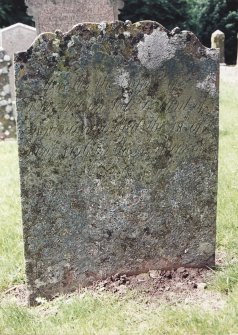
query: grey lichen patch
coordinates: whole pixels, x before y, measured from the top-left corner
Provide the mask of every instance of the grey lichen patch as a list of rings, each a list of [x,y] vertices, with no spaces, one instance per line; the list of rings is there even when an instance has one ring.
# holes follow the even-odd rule
[[[218,52],[205,48],[192,33],[175,29],[171,33],[155,22],[145,21],[133,24],[126,22],[79,24],[66,34],[58,32],[41,35],[28,52],[16,55],[16,75],[18,118],[18,132],[24,236],[27,278],[30,291],[30,303],[34,303],[37,296],[50,298],[56,294],[70,291],[113,273],[139,273],[151,269],[185,266],[214,266],[217,174],[218,122]]]
[[[177,50],[180,46],[182,47],[180,43],[173,43],[172,39],[168,35],[167,31],[160,31],[159,29],[155,29],[151,35],[145,35],[144,40],[138,43],[138,58],[143,65],[149,69],[155,69],[161,66],[161,63],[170,59],[174,57]]]
[[[118,70],[118,75],[115,80],[115,84],[119,85],[123,90],[124,92],[122,98],[125,104],[128,104],[130,100],[130,91],[129,89],[130,73],[124,70],[120,70],[119,72]]]
[[[218,94],[217,89],[217,82],[216,78],[213,77],[215,76],[208,75],[202,82],[198,82],[196,86],[198,88],[209,94],[214,97]]]

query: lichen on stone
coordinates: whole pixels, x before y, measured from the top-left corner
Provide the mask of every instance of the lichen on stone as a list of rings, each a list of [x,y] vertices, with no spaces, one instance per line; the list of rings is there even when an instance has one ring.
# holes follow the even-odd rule
[[[135,23],[117,21],[112,23],[84,23],[76,25],[72,30],[65,34],[58,32],[40,35],[28,52],[16,55],[16,75],[18,122],[18,132],[25,253],[27,266],[26,270],[30,291],[30,303],[34,303],[37,296],[49,298],[58,293],[68,292],[82,285],[88,285],[94,281],[116,273],[138,273],[153,269],[187,266],[214,266],[217,176],[218,125],[218,52],[204,47],[192,33],[176,29],[170,32],[156,22],[146,21]]]

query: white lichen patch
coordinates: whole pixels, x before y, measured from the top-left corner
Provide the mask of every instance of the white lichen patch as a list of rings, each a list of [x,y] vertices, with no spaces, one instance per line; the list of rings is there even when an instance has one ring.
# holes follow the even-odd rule
[[[116,83],[121,87],[125,89],[128,88],[129,84],[129,79],[130,77],[128,72],[126,71],[120,71],[120,73],[116,79]]]
[[[123,90],[123,102],[126,104],[128,104],[130,99],[129,98],[129,86],[130,74],[126,71],[123,70],[119,72],[117,78],[116,76],[115,84],[119,85]]]
[[[216,78],[213,76],[209,75],[202,81],[197,83],[196,86],[199,89],[203,91],[207,92],[213,97],[215,97],[218,93],[217,94],[216,82]]]
[[[107,25],[106,22],[102,22],[98,24],[98,27],[101,32],[103,32],[104,35],[106,28]]]
[[[70,41],[68,42],[67,47],[70,48],[74,46],[75,44],[75,37],[73,37],[75,36],[71,37]]]
[[[127,31],[122,34],[127,38],[129,38],[131,36],[130,32],[127,32]]]
[[[143,40],[138,45],[138,57],[141,63],[148,69],[155,69],[161,66],[161,63],[166,60],[166,61],[174,57],[176,50],[180,47],[176,41],[171,41],[168,36],[166,32],[159,29],[155,29],[150,35],[145,35]]]

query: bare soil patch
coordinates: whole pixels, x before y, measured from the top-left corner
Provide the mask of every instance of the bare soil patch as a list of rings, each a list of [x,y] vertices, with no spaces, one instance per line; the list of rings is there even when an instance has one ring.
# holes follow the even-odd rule
[[[5,300],[9,302],[10,301],[16,302],[17,304],[23,306],[27,306],[28,303],[27,302],[28,295],[27,286],[24,284],[20,284],[10,288],[6,291],[0,296],[0,301],[5,301]]]
[[[211,309],[213,310],[223,308],[225,303],[225,295],[208,290],[208,284],[214,272],[208,269],[186,268],[180,268],[173,270],[152,270],[148,272],[133,276],[128,276],[121,274],[117,274],[106,279],[106,280],[95,282],[92,286],[85,289],[80,289],[78,293],[82,293],[82,291],[86,291],[98,294],[98,293],[109,292],[122,297],[131,292],[135,294],[148,304],[166,303],[172,305],[182,304],[189,305],[200,306],[207,310]],[[27,290],[26,285],[23,284],[12,287],[3,294],[3,299],[8,301],[13,301],[22,306],[27,306]]]
[[[100,282],[94,283],[94,289],[101,291],[109,291],[115,293],[124,294],[131,290],[143,295],[146,299],[148,303],[152,303],[160,301],[171,304],[186,303],[184,304],[200,305],[207,309],[218,309],[223,307],[225,302],[225,295],[208,290],[207,282],[209,282],[214,272],[208,269],[188,268],[181,268],[165,271],[166,270],[155,271],[155,270],[135,276],[128,277],[125,275],[118,274]]]

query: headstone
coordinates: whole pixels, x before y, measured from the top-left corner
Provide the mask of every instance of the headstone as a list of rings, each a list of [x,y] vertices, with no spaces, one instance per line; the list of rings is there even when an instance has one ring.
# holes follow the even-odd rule
[[[211,39],[211,47],[214,48],[219,48],[220,50],[220,63],[224,65],[225,63],[225,35],[222,31],[218,30],[217,30],[212,34]]]
[[[11,64],[11,60],[9,55],[0,47],[0,141],[10,137],[15,136],[16,132],[16,129],[13,112],[13,108],[10,89],[9,78],[9,68]]]
[[[123,8],[124,3],[123,0],[66,0],[25,0],[26,4],[28,7],[28,13],[33,16],[38,33],[47,32],[58,30],[65,32],[71,29],[75,25],[82,22],[90,22],[113,21],[118,19],[119,9]]]
[[[14,57],[14,53],[25,51],[29,48],[35,39],[37,35],[36,34],[36,28],[20,23],[18,23],[13,25],[6,28],[0,30],[0,45],[7,53],[11,58],[12,64]],[[10,83],[11,93],[13,101],[15,101],[15,86],[14,69],[13,65],[10,69]]]
[[[116,273],[136,274],[150,270],[186,266],[201,267],[214,265],[217,178],[219,50],[205,48],[191,32],[177,30],[170,33],[156,22],[146,21],[134,24],[118,22],[113,23],[91,24],[80,24],[67,34],[51,33],[42,34],[28,52],[18,54],[16,58],[16,73],[19,147],[26,270],[30,292],[30,303],[34,304],[37,296],[49,298],[56,294],[70,291]]]
[[[238,32],[237,35],[237,59],[236,64],[238,67]]]

